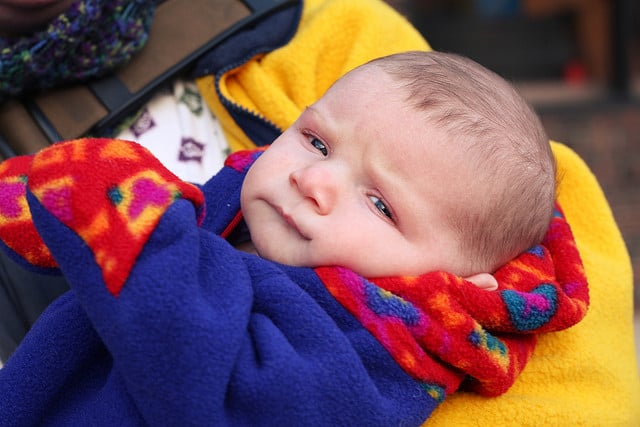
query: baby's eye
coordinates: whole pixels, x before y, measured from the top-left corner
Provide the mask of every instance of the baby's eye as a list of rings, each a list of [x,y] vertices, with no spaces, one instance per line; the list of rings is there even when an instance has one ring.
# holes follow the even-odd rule
[[[389,218],[389,219],[394,220],[394,219],[390,210],[382,200],[378,197],[371,195],[369,198],[377,209],[384,215]]]
[[[322,155],[326,157],[328,154],[328,150],[325,144],[319,139],[311,135],[308,136],[310,142],[312,146],[322,153]]]

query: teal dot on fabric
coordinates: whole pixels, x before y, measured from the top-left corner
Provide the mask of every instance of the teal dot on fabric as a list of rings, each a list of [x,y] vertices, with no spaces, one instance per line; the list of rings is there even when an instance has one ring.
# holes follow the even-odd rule
[[[107,194],[109,199],[113,204],[117,206],[118,205],[122,202],[123,198],[122,192],[120,190],[117,186],[114,186],[109,189]]]
[[[444,401],[446,394],[445,389],[439,385],[426,383],[422,383],[421,386],[427,394],[429,394],[436,402],[441,403]]]
[[[529,331],[540,328],[548,322],[553,317],[557,310],[558,300],[557,292],[554,286],[550,284],[542,284],[529,292],[521,292],[513,290],[505,290],[501,292],[502,299],[509,313],[512,322],[516,329],[520,331]]]

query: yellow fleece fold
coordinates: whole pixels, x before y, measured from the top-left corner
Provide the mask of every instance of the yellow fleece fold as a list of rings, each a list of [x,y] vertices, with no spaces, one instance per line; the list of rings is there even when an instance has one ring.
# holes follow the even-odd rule
[[[583,161],[566,146],[553,142],[553,149],[558,161],[559,201],[573,230],[590,284],[591,307],[583,321],[568,330],[541,336],[533,358],[508,393],[496,398],[485,398],[471,393],[459,392],[447,398],[426,422],[425,426],[571,426],[578,425],[601,426],[640,426],[640,386],[633,339],[632,272],[628,253],[607,202],[595,178]],[[304,3],[303,16],[296,34],[290,43],[227,73],[221,81],[220,90],[224,96],[270,121],[283,130],[293,123],[303,109],[319,98],[334,81],[351,69],[373,58],[405,50],[429,50],[429,45],[404,17],[379,0],[309,0]],[[216,116],[220,119],[233,151],[254,146],[221,105],[213,87],[213,78],[209,76],[198,80],[199,87]]]
[[[407,20],[381,1],[359,0],[306,0],[296,35],[288,44],[265,55],[260,55],[242,66],[227,73],[221,78],[220,89],[224,96],[247,109],[266,118],[282,130],[288,128],[297,118],[301,111],[321,97],[333,82],[356,66],[375,58],[406,50],[429,50],[429,46],[422,36]],[[220,121],[232,151],[255,146],[236,124],[219,101],[213,85],[213,75],[198,79],[199,89],[213,112]]]

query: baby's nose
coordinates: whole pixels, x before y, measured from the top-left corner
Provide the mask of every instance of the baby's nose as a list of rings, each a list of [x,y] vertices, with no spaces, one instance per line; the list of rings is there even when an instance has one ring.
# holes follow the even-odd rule
[[[315,165],[299,169],[291,173],[289,179],[292,185],[307,199],[313,203],[314,207],[319,214],[325,215],[331,212],[336,201],[339,189],[339,185],[335,177],[328,168]]]

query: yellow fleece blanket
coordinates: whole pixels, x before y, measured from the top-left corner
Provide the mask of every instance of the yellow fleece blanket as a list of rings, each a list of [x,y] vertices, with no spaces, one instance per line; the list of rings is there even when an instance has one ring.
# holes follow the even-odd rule
[[[591,308],[584,320],[568,330],[541,336],[533,357],[513,387],[499,398],[486,398],[470,393],[460,392],[448,398],[431,416],[425,426],[502,426],[579,425],[602,426],[640,426],[640,384],[633,343],[632,272],[628,253],[604,195],[591,171],[575,153],[562,144],[552,143],[558,163],[559,201],[573,230],[590,284]],[[375,57],[406,50],[428,50],[429,45],[408,21],[379,0],[309,0],[304,3],[303,15],[296,35],[286,46],[256,58],[226,74],[220,81],[220,92],[227,98],[285,129],[293,122],[304,108],[317,100],[334,81],[351,69]],[[213,77],[200,78],[198,84],[209,105],[220,120],[233,151],[254,146],[222,106],[213,87]]]

